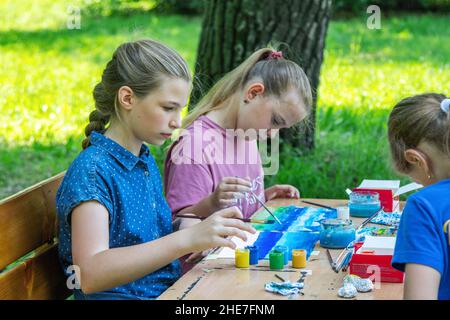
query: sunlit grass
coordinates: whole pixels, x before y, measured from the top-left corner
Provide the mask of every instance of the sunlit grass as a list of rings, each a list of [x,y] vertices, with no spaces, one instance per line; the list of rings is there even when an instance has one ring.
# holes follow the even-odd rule
[[[196,36],[187,38],[181,35],[181,29],[192,35],[198,35],[200,27],[200,19],[187,19],[175,16],[163,17],[141,15],[132,17],[119,17],[103,18],[99,21],[85,21],[80,30],[57,29],[53,31],[41,30],[19,32],[15,31],[5,32],[0,41],[2,46],[1,57],[2,62],[0,80],[4,93],[0,98],[0,141],[7,144],[28,144],[37,141],[41,142],[62,143],[71,135],[79,135],[88,113],[94,107],[91,95],[93,86],[100,80],[101,72],[117,46],[124,42],[149,37],[160,40],[173,47],[193,66],[197,42]]]
[[[28,1],[0,1],[0,15],[9,17],[0,27],[0,86],[2,90],[0,97],[0,198],[15,192],[65,169],[80,150],[80,145],[89,112],[93,109],[92,89],[100,79],[102,70],[116,47],[123,42],[149,37],[162,41],[177,50],[188,62],[193,70],[201,24],[201,17],[161,16],[150,13],[141,13],[128,16],[81,16],[81,30],[67,30],[67,3],[63,1]],[[367,30],[364,18],[332,21],[329,28],[318,98],[316,150],[302,158],[297,157],[288,150],[282,155],[282,166],[278,175],[267,179],[267,183],[286,182],[300,186],[305,196],[324,197],[345,197],[343,190],[365,178],[392,178],[397,176],[390,170],[386,137],[386,118],[394,103],[405,96],[430,91],[449,93],[450,47],[444,43],[449,40],[448,17],[436,15],[415,16],[406,15],[382,19],[382,30]],[[164,150],[154,149],[160,164]],[[82,6],[89,2],[79,0],[72,3]]]

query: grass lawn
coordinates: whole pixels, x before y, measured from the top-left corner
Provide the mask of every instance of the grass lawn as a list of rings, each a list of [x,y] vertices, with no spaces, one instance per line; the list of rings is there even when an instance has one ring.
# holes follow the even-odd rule
[[[0,199],[66,169],[79,152],[88,115],[93,108],[92,89],[99,80],[103,69],[116,47],[122,42],[148,37],[162,41],[177,50],[193,68],[201,26],[201,17],[166,16],[144,13],[123,17],[116,16],[91,18],[82,14],[80,30],[68,30],[66,26],[68,10],[64,1],[1,1],[0,16],[7,18],[0,26],[0,86],[2,90],[0,97]],[[364,178],[382,179],[399,178],[390,169],[386,130],[387,116],[394,103],[405,96],[430,91],[442,92],[448,95],[450,90],[450,46],[444,44],[450,39],[449,18],[443,15],[404,15],[382,18],[382,30],[366,29],[365,17],[332,21],[328,31],[324,63],[322,67],[317,114],[316,150],[300,158],[294,150],[285,150],[281,156],[279,175],[267,177],[266,184],[289,183],[298,186],[305,197],[346,198],[345,188],[355,186]],[[164,155],[161,148],[153,148],[154,154],[161,165]]]

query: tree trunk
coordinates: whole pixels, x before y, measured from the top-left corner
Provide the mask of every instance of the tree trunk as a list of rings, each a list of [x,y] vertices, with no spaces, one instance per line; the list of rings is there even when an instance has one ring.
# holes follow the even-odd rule
[[[226,73],[237,66],[256,50],[269,44],[278,45],[285,57],[298,63],[304,70],[310,80],[313,91],[314,102],[310,116],[307,120],[308,125],[302,125],[300,129],[281,130],[283,142],[287,142],[296,147],[311,149],[314,145],[315,117],[317,90],[319,83],[320,68],[322,63],[325,38],[331,11],[331,0],[232,0],[228,1],[220,0],[207,0],[200,41],[198,49],[195,71],[197,79],[192,93],[190,106],[194,106],[201,96],[206,93],[211,86]]]

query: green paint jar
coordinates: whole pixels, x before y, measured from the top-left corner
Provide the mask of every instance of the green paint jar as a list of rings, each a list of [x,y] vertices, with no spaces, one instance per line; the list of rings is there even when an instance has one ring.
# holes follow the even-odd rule
[[[284,268],[284,258],[285,254],[283,251],[279,251],[274,249],[269,254],[270,269],[273,270],[280,270]]]

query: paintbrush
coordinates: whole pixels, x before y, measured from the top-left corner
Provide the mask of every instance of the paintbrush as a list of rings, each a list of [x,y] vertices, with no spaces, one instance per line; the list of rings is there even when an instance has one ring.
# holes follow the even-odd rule
[[[250,218],[234,218],[245,222],[259,224],[273,224],[274,222],[275,221],[267,220],[254,220]],[[202,220],[206,219],[206,217],[202,217],[191,215],[189,215],[179,214],[175,216],[178,218],[185,218],[198,219]]]
[[[352,251],[348,250],[347,250],[346,254],[345,254],[343,259],[342,260],[336,268],[336,272],[338,272],[344,269],[345,268],[344,272],[345,271],[351,259],[352,255]]]
[[[340,253],[336,259],[334,263],[334,269],[332,269],[336,272],[338,272],[337,268],[339,264],[339,261],[341,261],[341,259],[348,251],[349,250],[347,246],[346,248],[343,249]]]
[[[348,258],[348,260],[347,263],[343,266],[342,270],[343,272],[347,272],[348,268],[349,268],[349,264],[351,259],[351,255],[349,260]]]
[[[326,249],[327,256],[331,267],[334,272],[335,270],[335,263],[332,257],[329,249]]]
[[[379,210],[362,222],[362,224],[356,229],[358,230],[365,226],[367,224],[376,216],[382,211],[384,210],[384,207],[381,207]]]
[[[272,213],[259,198],[252,190],[251,192],[256,199],[267,212],[281,225],[282,225],[282,224],[278,218]]]
[[[312,202],[303,200],[299,200],[302,202],[316,206],[332,210],[336,210],[335,208],[328,206]]]
[[[350,259],[352,255],[352,251],[348,252],[348,248],[344,248],[341,252],[336,260],[335,266],[336,266],[335,272],[339,272],[344,266],[346,271],[348,266]],[[380,213],[384,208],[382,206],[379,210],[362,222],[360,226],[355,231],[359,230],[369,223],[372,219]],[[340,266],[338,268],[339,263],[338,262],[342,257],[344,254],[344,258]]]
[[[275,274],[275,278],[276,277],[282,281],[282,282],[286,282],[286,280],[277,274]]]

